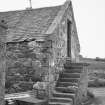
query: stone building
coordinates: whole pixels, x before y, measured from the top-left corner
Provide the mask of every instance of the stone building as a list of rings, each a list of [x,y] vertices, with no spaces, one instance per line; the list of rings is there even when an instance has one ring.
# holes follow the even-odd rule
[[[19,87],[15,84],[22,83],[23,85],[23,81],[30,82],[30,78],[32,82],[34,79],[32,78],[40,77],[44,79],[42,80],[51,83],[50,90],[54,89],[59,78],[59,74],[65,69],[63,64],[67,64],[68,66],[77,64],[76,67],[79,66],[79,67],[84,65],[80,64],[79,63],[79,58],[80,46],[78,37],[77,32],[76,25],[74,17],[72,4],[71,1],[67,0],[64,4],[59,6],[42,8],[36,9],[29,9],[17,11],[0,12],[0,17],[1,21],[2,19],[6,20],[8,26],[6,43],[7,45],[6,49],[7,55],[7,68],[6,73],[7,71],[6,79],[8,83],[11,79],[11,76],[14,81],[10,84],[13,86],[18,88]],[[80,90],[78,91],[76,95],[81,97],[85,93],[79,92],[84,90],[86,90],[87,82],[81,80],[86,80],[84,75],[86,75],[87,74],[83,72],[79,74],[78,73],[77,77],[80,76],[80,80],[83,84],[80,86]],[[15,78],[15,77],[19,77],[20,78]],[[82,71],[84,71],[83,68]],[[69,60],[69,65],[68,63]]]

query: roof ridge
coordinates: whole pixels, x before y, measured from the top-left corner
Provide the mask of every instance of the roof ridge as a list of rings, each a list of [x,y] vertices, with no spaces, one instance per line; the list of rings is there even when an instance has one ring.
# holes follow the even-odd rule
[[[19,12],[26,11],[30,11],[42,9],[50,8],[61,7],[63,5],[56,5],[54,6],[49,6],[36,8],[28,9],[27,8],[25,9],[16,10],[4,11],[0,11],[0,13],[4,13],[13,12]]]

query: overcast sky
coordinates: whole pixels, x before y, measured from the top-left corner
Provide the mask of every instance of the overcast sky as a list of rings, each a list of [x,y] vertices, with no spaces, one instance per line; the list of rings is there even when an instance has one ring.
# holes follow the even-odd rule
[[[104,57],[105,59],[105,0],[72,0],[74,9],[74,13],[77,26],[78,34],[80,42],[81,48],[81,54],[85,57],[93,57],[91,58],[98,57]],[[24,9],[28,7],[29,7],[29,0],[1,0],[0,3],[0,11],[4,11],[17,10]],[[66,0],[32,0],[33,9],[34,8],[44,7],[47,6],[51,6],[63,4]]]

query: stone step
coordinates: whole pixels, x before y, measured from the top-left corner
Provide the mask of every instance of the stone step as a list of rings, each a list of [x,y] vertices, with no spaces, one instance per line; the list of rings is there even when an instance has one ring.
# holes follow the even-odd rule
[[[67,66],[65,67],[64,65],[64,69],[81,69],[82,71],[83,67],[79,67],[73,66],[75,67],[71,66]]]
[[[70,103],[74,101],[70,98],[63,98],[57,97],[53,97],[48,101],[53,102],[57,102],[66,103]]]
[[[55,90],[59,92],[66,93],[75,93],[76,91],[76,89],[64,87],[56,87]]]
[[[75,94],[73,93],[63,93],[55,91],[53,93],[54,98],[55,97],[67,98],[71,98],[73,101],[75,97]]]
[[[67,73],[81,73],[82,71],[82,69],[73,69],[67,68],[69,69],[65,69],[64,72]]]
[[[75,63],[67,61],[64,65],[68,65],[75,66],[79,66],[83,67],[84,66],[88,64],[86,63],[81,63],[77,62],[79,63],[73,62]]]
[[[62,82],[68,82],[77,83],[79,80],[79,78],[59,78],[59,81]]]
[[[78,86],[78,84],[77,83],[67,82],[59,82],[58,81],[57,86],[61,87],[74,86]]]
[[[60,78],[80,78],[80,73],[62,73],[60,76]]]
[[[75,63],[73,64],[72,62],[72,64],[68,62],[69,63],[64,64],[64,68],[75,68],[82,69],[83,67],[84,66],[78,63],[76,65]]]
[[[47,105],[74,105],[71,103],[67,103],[55,102],[49,102],[49,104]]]

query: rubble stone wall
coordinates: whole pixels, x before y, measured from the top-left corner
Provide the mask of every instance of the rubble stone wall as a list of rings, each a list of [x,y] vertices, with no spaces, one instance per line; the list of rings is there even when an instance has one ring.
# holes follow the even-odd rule
[[[6,27],[3,27],[6,25],[2,26],[0,22],[0,105],[4,105],[4,97],[5,91],[4,93],[5,83],[5,70],[6,66],[5,63],[6,63],[5,60],[6,62],[5,55],[6,52],[5,47],[6,33]]]
[[[64,67],[63,69],[63,66],[66,60],[67,56],[67,19],[69,19],[70,20],[72,24],[71,25],[71,46],[70,44],[71,48],[71,60],[74,62],[78,62],[79,60],[79,55],[80,47],[78,38],[77,33],[76,27],[75,24],[75,20],[73,19],[73,15],[71,7],[66,11],[65,12],[65,13],[63,17],[61,22],[58,25],[55,30],[53,34],[50,38],[51,40],[52,38],[52,51],[51,66],[50,71],[51,69],[50,76],[51,78],[52,76],[52,86],[53,88],[55,83],[56,85],[56,82],[59,77],[59,73],[63,71]]]
[[[7,66],[6,74],[7,72],[6,77],[6,82],[8,85],[9,81],[11,85],[10,88],[16,88],[16,83],[18,88],[17,91],[18,89],[17,93],[19,91],[19,84],[22,84],[20,83],[25,81],[28,82],[34,82],[40,79],[44,79],[43,75],[44,76],[47,72],[48,74],[49,56],[49,47],[44,47],[45,43],[44,42],[40,42],[32,41],[30,42],[13,43],[8,43],[6,48],[7,52],[6,50],[7,56],[7,62],[6,66]],[[9,88],[10,93],[13,92],[17,92],[10,89]],[[25,91],[27,90],[21,89],[20,90],[21,91]],[[32,88],[31,86],[30,88]],[[8,93],[8,90],[7,91]]]

